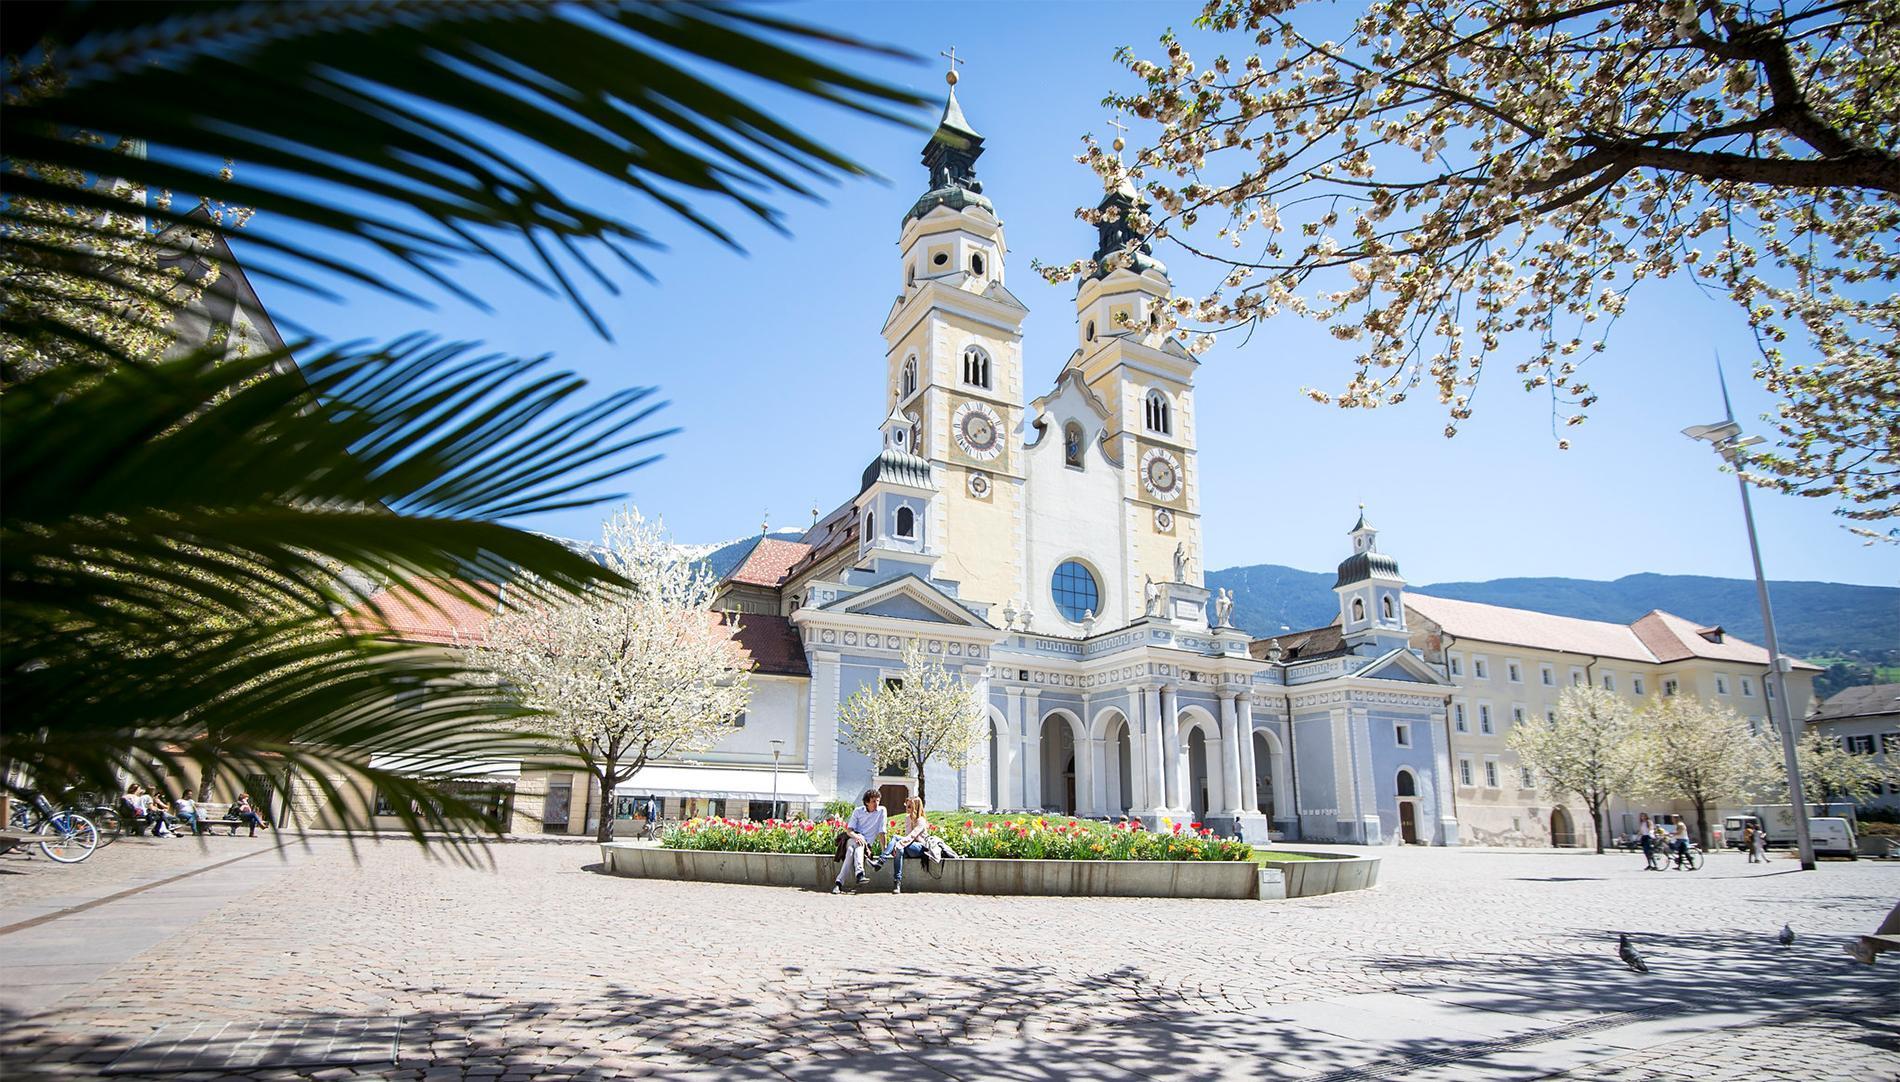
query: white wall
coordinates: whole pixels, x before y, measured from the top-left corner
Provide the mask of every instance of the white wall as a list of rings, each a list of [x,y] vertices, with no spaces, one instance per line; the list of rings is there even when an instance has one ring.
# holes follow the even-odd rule
[[[1082,404],[1082,397],[1071,384],[1048,403],[1041,442],[1024,450],[1026,485],[1025,537],[1028,601],[1038,631],[1080,630],[1056,609],[1049,586],[1054,569],[1066,559],[1079,559],[1095,571],[1102,596],[1097,627],[1105,630],[1125,625],[1139,610],[1139,602],[1125,596],[1122,477],[1098,444],[1102,422]],[[1085,428],[1083,468],[1065,465],[1063,429],[1073,419]]]

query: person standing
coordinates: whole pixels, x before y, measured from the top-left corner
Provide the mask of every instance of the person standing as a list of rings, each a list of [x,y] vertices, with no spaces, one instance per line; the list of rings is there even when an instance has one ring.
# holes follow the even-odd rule
[[[1657,870],[1656,855],[1656,842],[1653,829],[1646,814],[1642,818],[1638,836],[1638,842],[1645,858],[1645,870]]]
[[[1750,851],[1752,862],[1766,863],[1765,846],[1766,833],[1764,825],[1756,824],[1753,828],[1754,832]]]
[[[1689,855],[1690,837],[1685,817],[1676,815],[1673,836],[1672,845],[1678,861],[1677,866],[1678,870],[1683,870],[1690,867],[1688,859]]]
[[[846,846],[841,866],[831,892],[837,894],[842,892],[847,875],[854,875],[856,884],[861,885],[869,879],[864,870],[868,854],[877,840],[886,833],[888,821],[887,812],[879,806],[880,796],[876,789],[867,789],[862,796],[862,806],[854,811],[846,827]],[[881,866],[881,858],[871,858],[874,867]]]

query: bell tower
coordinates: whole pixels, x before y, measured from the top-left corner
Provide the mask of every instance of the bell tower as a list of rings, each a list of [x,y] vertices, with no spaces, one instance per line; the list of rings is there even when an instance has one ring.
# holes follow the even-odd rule
[[[901,288],[884,325],[889,409],[909,423],[911,450],[934,466],[941,483],[932,508],[944,577],[960,582],[962,596],[992,604],[995,612],[1022,590],[1018,514],[1023,495],[1022,453],[1023,437],[1022,325],[1028,309],[1005,288],[1007,246],[1003,226],[975,171],[985,146],[956,97],[958,58],[950,51],[949,89],[940,121],[921,153],[930,186],[903,216],[899,237]]]
[[[1153,255],[1134,220],[1148,208],[1127,181],[1107,190],[1099,204],[1094,268],[1079,284],[1076,298],[1078,349],[1070,364],[1109,409],[1106,443],[1123,467],[1123,505],[1127,516],[1124,596],[1141,597],[1145,579],[1161,583],[1184,580],[1195,587],[1204,581],[1193,405],[1193,376],[1198,363],[1177,341],[1160,330],[1160,313],[1173,297],[1166,266]],[[1118,136],[1113,144],[1118,154],[1125,144]]]
[[[1354,551],[1339,566],[1334,591],[1339,600],[1342,639],[1357,654],[1381,654],[1406,645],[1409,637],[1405,621],[1403,583],[1396,560],[1376,548],[1377,531],[1367,520],[1363,503],[1357,520],[1349,532]]]

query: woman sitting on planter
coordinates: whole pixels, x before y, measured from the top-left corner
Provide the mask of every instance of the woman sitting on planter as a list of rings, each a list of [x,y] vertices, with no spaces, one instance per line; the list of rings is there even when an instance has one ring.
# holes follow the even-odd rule
[[[905,858],[924,858],[927,866],[933,861],[955,858],[959,855],[940,838],[931,833],[931,825],[926,817],[922,798],[912,797],[906,801],[906,829],[904,834],[893,839],[885,855],[893,859],[893,893],[902,893],[902,879]]]

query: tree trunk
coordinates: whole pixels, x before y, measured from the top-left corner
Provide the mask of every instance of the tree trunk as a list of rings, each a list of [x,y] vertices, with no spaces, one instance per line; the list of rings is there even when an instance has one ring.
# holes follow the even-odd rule
[[[1600,856],[1605,852],[1603,824],[1604,820],[1603,806],[1606,801],[1602,796],[1590,797],[1589,804],[1591,812],[1593,832],[1595,839],[1595,853]]]
[[[1706,852],[1710,849],[1710,841],[1709,830],[1706,812],[1707,802],[1706,798],[1698,798],[1693,801],[1698,822],[1697,831],[1702,849]]]
[[[912,758],[916,765],[917,787],[917,796],[919,800],[926,800],[925,779],[925,762],[921,759]]]
[[[614,799],[617,784],[615,777],[615,762],[609,761],[594,770],[598,784],[600,797],[596,837],[597,842],[604,843],[611,841],[615,818]]]

